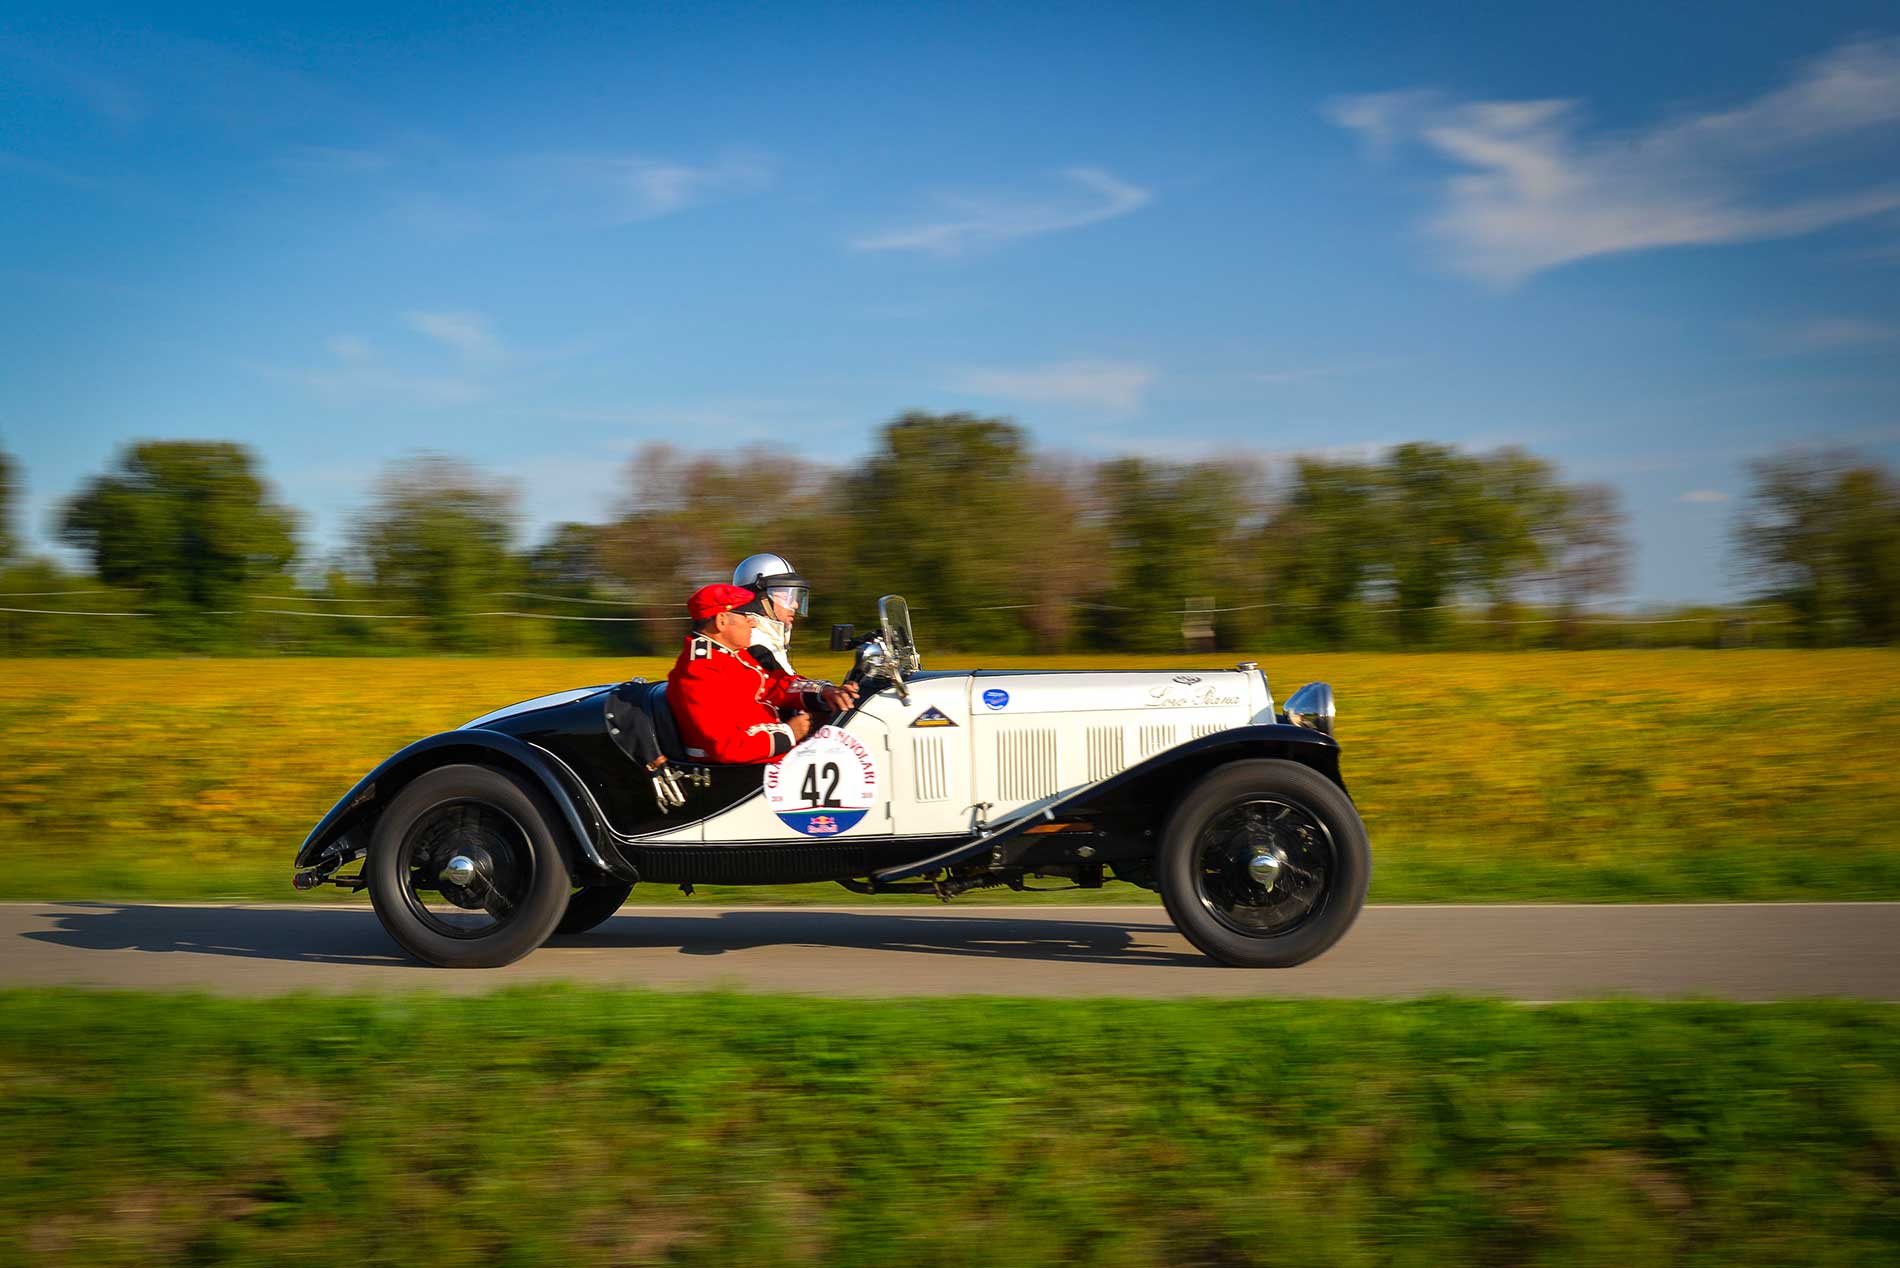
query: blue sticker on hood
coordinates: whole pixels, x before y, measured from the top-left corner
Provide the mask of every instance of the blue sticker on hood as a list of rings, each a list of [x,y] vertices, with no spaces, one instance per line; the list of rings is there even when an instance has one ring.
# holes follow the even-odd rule
[[[988,707],[994,710],[999,710],[1005,708],[1009,701],[1009,695],[1006,690],[998,689],[987,689],[982,694],[982,701]]]

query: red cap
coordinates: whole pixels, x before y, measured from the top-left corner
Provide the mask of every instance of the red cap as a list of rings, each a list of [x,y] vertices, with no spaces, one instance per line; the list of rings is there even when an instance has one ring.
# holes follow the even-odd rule
[[[694,592],[687,601],[689,616],[696,621],[704,620],[719,613],[730,611],[752,601],[755,596],[750,589],[730,584],[718,583],[705,586]]]

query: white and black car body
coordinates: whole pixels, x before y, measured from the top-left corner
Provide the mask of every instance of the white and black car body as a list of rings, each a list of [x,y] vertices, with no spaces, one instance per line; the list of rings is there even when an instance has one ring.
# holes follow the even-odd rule
[[[1227,963],[1281,967],[1311,958],[1341,937],[1361,907],[1371,866],[1366,836],[1341,779],[1330,688],[1310,685],[1277,714],[1266,676],[1253,665],[1179,671],[920,671],[903,600],[881,602],[879,631],[856,644],[860,702],[772,766],[694,763],[678,740],[661,681],[590,687],[525,701],[407,746],[362,779],[316,826],[297,855],[297,886],[367,887],[386,927],[403,947],[433,964],[506,964],[558,932],[577,932],[606,920],[637,883],[756,885],[835,881],[861,893],[928,890],[945,897],[989,886],[1037,887],[1045,878],[1090,889],[1117,880],[1159,890],[1177,924],[1199,948]]]

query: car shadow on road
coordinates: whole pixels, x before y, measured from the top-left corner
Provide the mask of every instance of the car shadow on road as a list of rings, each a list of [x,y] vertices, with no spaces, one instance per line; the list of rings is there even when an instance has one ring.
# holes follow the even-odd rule
[[[1173,933],[1171,924],[1143,916],[1124,921],[1065,919],[1041,908],[1016,916],[772,910],[710,910],[707,915],[647,914],[634,905],[587,934],[551,938],[541,955],[567,948],[677,949],[678,954],[700,956],[771,947],[852,949],[1023,961],[1214,967],[1214,962],[1172,940],[1158,945],[1157,935]],[[81,950],[223,956],[284,962],[424,968],[391,941],[372,910],[363,907],[261,908],[210,906],[150,906],[86,902],[57,905],[55,927],[23,933],[25,939]]]
[[[1174,933],[1172,924],[1141,917],[1124,921],[1064,919],[1045,908],[1026,910],[1022,916],[931,914],[861,911],[725,910],[713,918],[684,915],[646,915],[630,906],[590,933],[554,938],[550,946],[677,948],[682,955],[710,956],[771,946],[888,951],[995,959],[1140,965],[1215,966],[1213,961],[1180,944],[1157,945],[1153,935]]]
[[[25,939],[84,950],[215,955],[277,961],[393,967],[427,967],[405,954],[384,932],[373,911],[366,908],[314,907],[308,910],[211,906],[149,906],[95,902],[58,903],[55,928],[24,933]]]

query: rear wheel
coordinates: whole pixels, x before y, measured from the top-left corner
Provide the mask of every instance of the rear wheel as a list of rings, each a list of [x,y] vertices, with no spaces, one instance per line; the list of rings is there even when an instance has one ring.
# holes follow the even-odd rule
[[[403,789],[377,821],[366,869],[373,906],[391,938],[416,957],[442,967],[497,967],[519,959],[547,939],[566,910],[571,881],[539,793],[502,771],[474,765],[451,765],[426,772]]]
[[[633,887],[630,883],[616,882],[611,884],[586,886],[575,890],[569,898],[566,910],[554,931],[557,936],[583,933],[595,928],[615,914],[628,898]]]
[[[1289,968],[1321,954],[1346,933],[1363,905],[1370,874],[1370,851],[1363,825],[1345,792],[1312,769],[1283,759],[1229,763],[1201,779],[1175,807],[1165,827],[1158,867],[1161,893],[1169,914],[1188,940],[1211,957],[1230,965]]]

